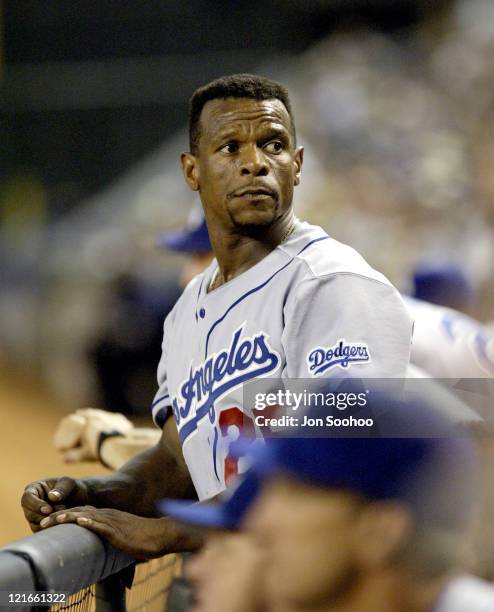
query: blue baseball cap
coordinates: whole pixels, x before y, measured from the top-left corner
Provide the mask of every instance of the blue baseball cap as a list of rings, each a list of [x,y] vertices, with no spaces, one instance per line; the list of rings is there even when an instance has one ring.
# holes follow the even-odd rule
[[[158,508],[161,513],[181,522],[200,527],[230,530],[238,530],[243,517],[258,493],[260,486],[260,479],[257,473],[250,470],[232,493],[226,492],[227,498],[217,503],[195,503],[187,501],[173,500],[163,500],[158,503]]]
[[[386,410],[380,414],[378,426],[383,437],[352,438],[334,437],[300,437],[271,439],[263,446],[245,443],[233,448],[233,453],[249,453],[253,463],[252,467],[262,480],[282,474],[301,482],[324,488],[346,489],[357,493],[370,500],[400,500],[408,504],[416,517],[433,524],[448,528],[464,525],[469,520],[479,493],[479,465],[472,439],[450,422],[448,416],[417,396],[403,400],[381,396],[377,398],[380,406],[393,407],[393,411]],[[412,437],[407,437],[407,431],[412,432]],[[417,428],[417,421],[423,424]]]
[[[413,296],[414,298],[441,305],[452,306],[458,307],[464,304],[470,304],[476,295],[471,281],[462,267],[454,263],[442,262],[425,262],[416,267],[413,273]]]
[[[185,253],[191,253],[208,252],[212,250],[205,218],[200,207],[194,207],[191,212],[185,228],[181,230],[177,231],[163,233],[158,239],[157,245],[161,248],[165,248],[173,251]]]

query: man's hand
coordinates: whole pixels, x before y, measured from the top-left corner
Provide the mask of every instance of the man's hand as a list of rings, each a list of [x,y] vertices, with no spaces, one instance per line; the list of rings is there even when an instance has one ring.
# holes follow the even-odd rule
[[[32,483],[26,487],[21,501],[25,515],[33,531],[38,531],[41,520],[56,510],[90,504],[95,507],[117,509],[144,517],[157,517],[156,501],[165,498],[194,499],[196,495],[191,478],[184,460],[175,422],[169,418],[170,423],[166,423],[158,443],[154,446],[143,451],[125,464],[118,470],[106,476],[90,477],[76,480],[67,477],[43,479]]]
[[[88,503],[88,497],[87,488],[83,481],[79,480],[75,480],[69,477],[55,477],[33,482],[26,486],[21,499],[21,504],[26,518],[33,532],[40,531],[40,522],[48,515],[52,513],[66,508]]]
[[[98,509],[92,506],[83,506],[53,513],[41,521],[41,528],[46,528],[64,523],[75,523],[92,531],[108,540],[111,545],[136,559],[148,559],[175,552],[196,550],[202,543],[202,538],[182,533],[181,529],[168,518],[145,518],[114,509]]]
[[[64,459],[67,463],[82,461],[98,460],[98,446],[101,433],[113,433],[117,432],[123,436],[134,430],[133,425],[123,414],[110,412],[103,410],[91,408],[77,410],[61,420],[54,435],[54,444],[57,449],[63,452]]]

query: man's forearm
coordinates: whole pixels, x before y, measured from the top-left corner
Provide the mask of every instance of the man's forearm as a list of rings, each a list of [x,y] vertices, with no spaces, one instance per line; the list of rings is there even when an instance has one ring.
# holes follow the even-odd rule
[[[196,495],[189,473],[182,459],[161,441],[158,445],[141,452],[118,470],[108,476],[82,479],[87,488],[88,504],[97,507],[114,508],[142,516],[156,516],[155,501],[166,497],[188,499],[195,499]]]

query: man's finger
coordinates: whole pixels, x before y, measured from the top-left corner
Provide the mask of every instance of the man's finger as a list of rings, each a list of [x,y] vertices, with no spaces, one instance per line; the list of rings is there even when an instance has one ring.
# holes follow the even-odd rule
[[[52,511],[51,505],[47,503],[42,494],[40,495],[39,491],[32,487],[28,487],[24,492],[21,498],[21,504],[25,512],[26,511],[32,511],[37,513],[46,514]]]
[[[46,518],[46,515],[40,514],[35,512],[24,510],[24,515],[26,519],[29,523],[38,524],[45,518]]]
[[[62,511],[57,513],[54,513],[47,517],[43,517],[43,518],[40,522],[40,527],[44,529],[51,527],[58,524],[64,523],[75,522],[75,515],[71,514]]]
[[[45,491],[43,487],[41,482],[30,483],[25,489],[23,493],[40,499],[44,499]]]
[[[24,492],[30,495],[37,496],[39,497],[39,493],[38,489],[31,485],[30,487],[26,488]]]
[[[53,512],[49,517],[42,517],[40,524],[42,528],[50,527],[57,524],[64,523],[76,522],[76,519],[83,513],[87,514],[96,509],[91,506],[84,506],[72,508],[70,510],[66,510],[64,506],[60,506],[60,510]]]
[[[86,516],[79,516],[76,520],[77,524],[103,536],[108,539],[111,539],[114,534],[114,530],[113,527],[107,524]]]
[[[66,477],[62,477],[57,480],[53,488],[49,491],[48,496],[50,500],[56,502],[60,502],[66,499],[72,492],[76,484],[72,478]]]
[[[39,522],[40,528],[44,529],[52,526],[55,524],[54,519],[54,515],[50,515],[49,517],[45,517]]]

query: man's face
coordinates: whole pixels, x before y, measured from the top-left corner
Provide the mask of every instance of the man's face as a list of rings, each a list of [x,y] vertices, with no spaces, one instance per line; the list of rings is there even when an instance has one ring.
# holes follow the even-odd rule
[[[210,227],[213,231],[215,226],[222,229],[267,227],[291,211],[294,185],[299,181],[303,152],[302,147],[295,149],[290,117],[283,103],[276,99],[261,101],[244,98],[211,99],[203,108],[200,120],[201,134],[196,155],[182,154],[182,162],[185,178],[192,189],[199,191]]]
[[[264,592],[262,588],[263,552],[252,537],[243,533],[218,532],[210,535],[203,549],[188,562],[186,568],[186,575],[193,582],[195,598],[194,612],[251,612],[255,610],[261,612],[264,608]]]
[[[309,609],[321,602],[336,601],[353,584],[358,572],[354,557],[355,546],[362,545],[354,540],[353,529],[363,501],[350,493],[336,490],[330,491],[299,483],[287,478],[268,483],[247,520],[247,529],[265,548],[265,577],[268,601],[272,604],[284,604],[286,609],[293,608]]]

